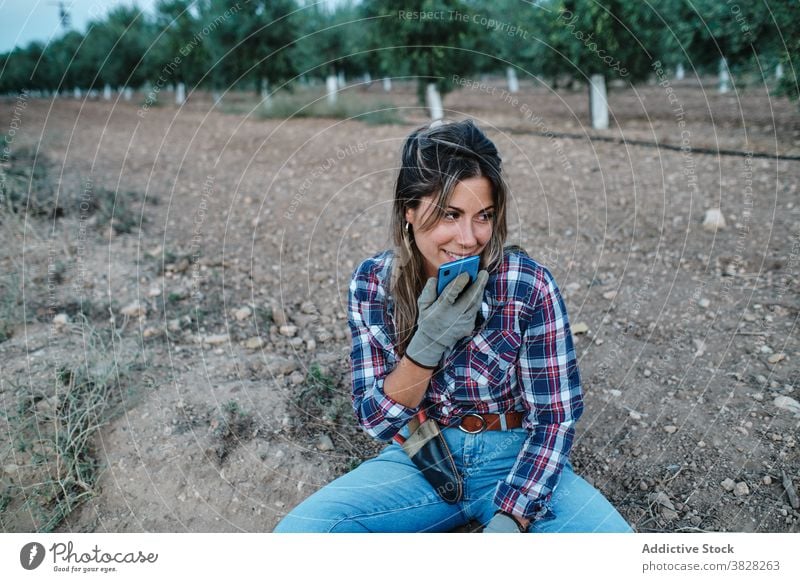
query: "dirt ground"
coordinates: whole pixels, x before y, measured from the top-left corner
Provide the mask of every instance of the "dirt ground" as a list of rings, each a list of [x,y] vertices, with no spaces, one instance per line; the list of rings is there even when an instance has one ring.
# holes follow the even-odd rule
[[[89,498],[57,525],[56,532],[269,532],[292,506],[381,447],[359,431],[349,406],[347,286],[358,262],[388,247],[387,227],[401,140],[426,117],[415,105],[414,87],[397,86],[389,96],[377,85],[350,90],[354,98],[403,106],[404,125],[376,125],[332,119],[265,120],[213,110],[201,95],[179,108],[167,105],[142,110],[137,103],[31,99],[0,102],[2,133],[16,116],[15,147],[33,147],[64,207],[57,218],[22,213],[3,215],[2,271],[19,277],[21,293],[11,337],[0,343],[0,388],[9,442],[0,452],[0,489],[25,491],[32,478],[31,453],[12,444],[9,414],[20,394],[36,393],[37,411],[52,398],[54,369],[88,358],[90,330],[107,335],[120,412],[95,433],[90,444],[100,472]],[[508,242],[521,245],[552,271],[565,297],[578,349],[586,406],[573,449],[574,468],[603,492],[639,532],[798,532],[800,513],[791,503],[800,481],[797,439],[800,425],[800,345],[797,327],[800,308],[800,198],[800,117],[797,106],[754,87],[720,96],[710,87],[687,83],[611,91],[612,128],[604,132],[586,128],[586,93],[525,85],[514,98],[486,87],[467,87],[445,97],[450,118],[473,117],[497,143],[512,190]],[[82,214],[79,201],[104,190],[120,193],[113,222]],[[29,531],[41,526],[35,515],[8,499],[1,514],[4,531]],[[721,208],[726,227],[703,228],[706,210]],[[731,150],[723,156],[703,150]]]

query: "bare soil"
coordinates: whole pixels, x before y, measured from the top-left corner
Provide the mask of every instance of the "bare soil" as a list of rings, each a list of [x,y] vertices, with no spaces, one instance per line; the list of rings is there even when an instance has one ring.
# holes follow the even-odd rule
[[[87,356],[86,327],[118,330],[112,353],[120,368],[121,413],[101,427],[92,442],[100,473],[91,498],[64,518],[56,531],[163,532],[269,531],[299,501],[381,448],[360,432],[349,407],[347,286],[358,262],[388,247],[387,226],[402,139],[426,117],[416,106],[414,88],[397,85],[388,96],[376,85],[351,90],[355,98],[404,106],[405,125],[375,125],[335,119],[265,120],[213,110],[208,98],[198,95],[181,108],[165,105],[142,111],[135,102],[27,99],[15,137],[15,147],[32,147],[63,207],[57,218],[24,213],[3,217],[2,271],[18,275],[23,291],[12,336],[0,344],[0,395],[8,412],[21,392],[49,394],[56,368]],[[673,86],[682,114],[659,85],[610,92],[613,130],[589,130],[585,91],[553,93],[544,87],[523,86],[516,103],[498,90],[462,89],[445,97],[450,118],[474,117],[498,144],[513,192],[508,238],[552,270],[565,296],[576,339],[587,402],[573,451],[575,469],[603,492],[639,531],[798,532],[800,516],[788,493],[800,484],[798,445],[800,385],[798,318],[800,310],[800,160],[774,157],[800,155],[800,119],[796,105],[753,88],[726,95],[687,82]],[[8,445],[0,457],[0,489],[28,485],[30,454]],[[109,219],[82,214],[79,200],[115,191],[124,205]],[[11,503],[1,515],[5,531],[31,531],[41,524]],[[721,207],[727,226],[716,231],[703,228],[705,211]],[[14,115],[14,100],[0,104],[4,130]],[[59,313],[68,313],[68,324],[53,323]],[[656,144],[693,147],[683,152]],[[526,119],[524,105],[541,119]],[[698,150],[733,150],[724,156]]]

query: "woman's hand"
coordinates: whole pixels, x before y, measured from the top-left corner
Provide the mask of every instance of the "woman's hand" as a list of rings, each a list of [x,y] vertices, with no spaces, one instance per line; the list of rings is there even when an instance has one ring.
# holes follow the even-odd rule
[[[417,330],[407,348],[406,356],[420,366],[432,369],[437,366],[442,356],[446,353],[462,338],[470,334],[474,329],[476,316],[479,309],[488,277],[487,271],[481,269],[475,281],[460,298],[459,294],[468,285],[469,277],[468,273],[462,273],[447,286],[437,299],[436,294],[437,280],[430,277],[418,299],[418,311]]]
[[[501,512],[497,512],[482,531],[482,533],[523,533],[526,531],[530,521],[524,518],[514,516]]]

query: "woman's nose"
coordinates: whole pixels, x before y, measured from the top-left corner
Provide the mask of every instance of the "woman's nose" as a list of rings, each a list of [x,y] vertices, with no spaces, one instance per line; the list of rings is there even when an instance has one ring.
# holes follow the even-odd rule
[[[474,248],[477,242],[473,229],[473,226],[469,220],[467,223],[460,226],[459,231],[458,243],[465,249],[470,249]]]

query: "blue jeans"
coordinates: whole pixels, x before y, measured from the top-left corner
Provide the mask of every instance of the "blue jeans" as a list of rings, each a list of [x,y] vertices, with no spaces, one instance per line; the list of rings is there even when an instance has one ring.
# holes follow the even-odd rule
[[[328,484],[293,509],[276,527],[275,532],[448,532],[473,520],[487,524],[497,509],[492,500],[497,482],[508,476],[527,434],[522,428],[505,431],[488,431],[478,434],[468,434],[457,428],[446,428],[442,431],[464,479],[464,496],[458,504],[448,504],[442,500],[399,445],[393,443],[384,448],[378,456],[366,461],[352,471]],[[571,464],[567,463],[551,500],[551,511],[529,527],[528,532],[632,532],[630,526],[602,494],[573,472]]]

